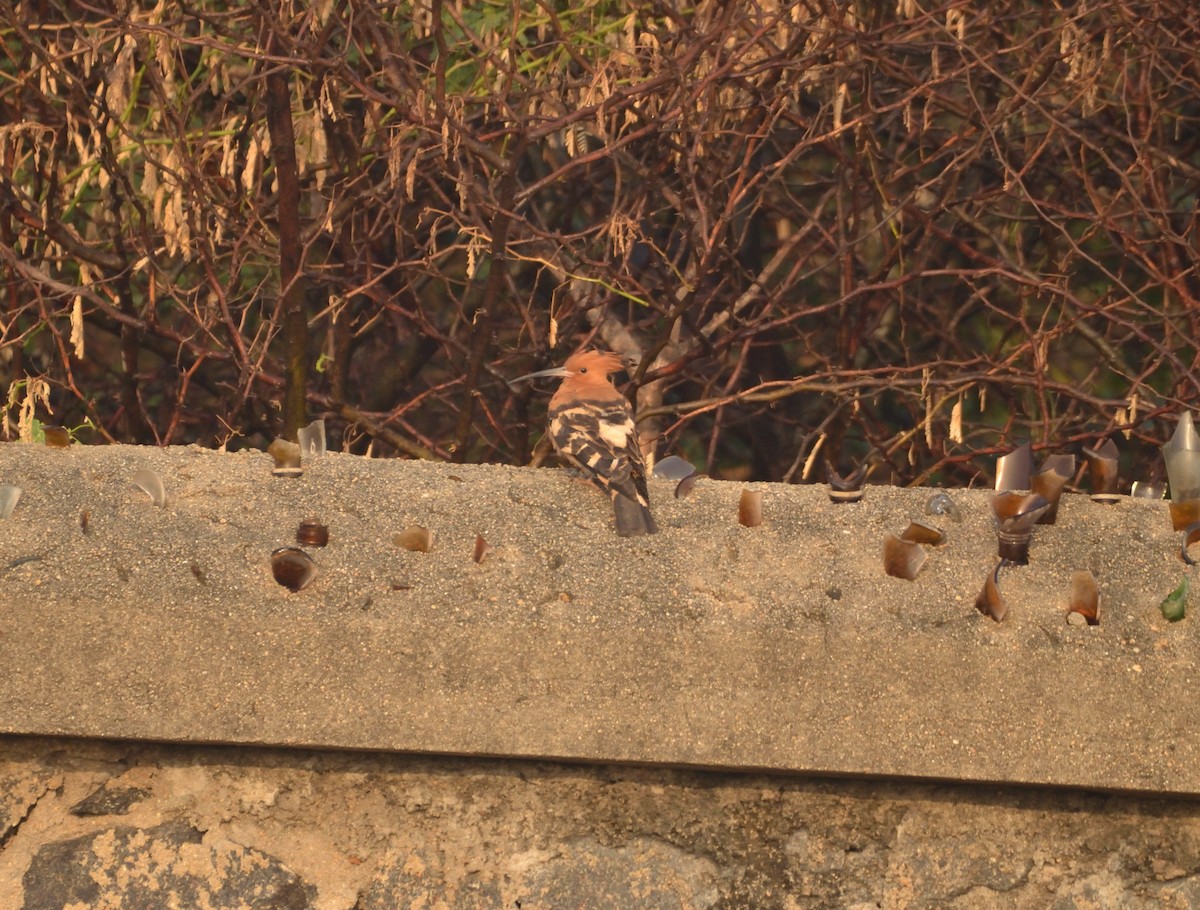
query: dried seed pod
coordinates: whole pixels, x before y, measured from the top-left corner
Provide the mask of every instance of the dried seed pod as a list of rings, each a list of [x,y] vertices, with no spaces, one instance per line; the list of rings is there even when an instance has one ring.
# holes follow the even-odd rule
[[[742,491],[739,502],[738,516],[739,524],[746,527],[756,527],[761,525],[763,519],[762,508],[762,495],[760,491],[747,490]]]
[[[939,491],[931,496],[927,502],[924,510],[926,515],[937,516],[945,515],[956,523],[960,523],[962,519],[961,513],[949,495],[943,491]]]
[[[1049,503],[1039,494],[1010,491],[991,496],[991,505],[997,522],[998,554],[1002,560],[1018,565],[1028,564],[1028,550],[1034,524],[1049,507]]]
[[[652,472],[653,476],[669,480],[679,481],[695,473],[695,467],[679,456],[672,455],[662,459],[655,464]]]
[[[271,555],[272,572],[276,581],[293,592],[299,592],[309,585],[316,576],[316,564],[306,552],[296,547],[287,546],[276,549]]]
[[[432,546],[433,536],[431,531],[419,525],[412,525],[397,533],[393,537],[394,545],[413,552],[429,552]]]
[[[1031,444],[1027,441],[998,459],[995,490],[999,492],[1016,491],[1027,491],[1031,489],[1032,455]]]
[[[132,482],[150,497],[151,502],[157,507],[165,507],[166,499],[165,485],[161,477],[158,473],[148,469],[140,469],[133,475]]]
[[[1083,448],[1083,454],[1088,463],[1092,500],[1099,503],[1108,504],[1115,503],[1120,497],[1117,491],[1119,479],[1118,472],[1118,450],[1112,439],[1108,439],[1094,448]]]
[[[43,425],[42,427],[44,442],[46,446],[56,448],[66,448],[70,446],[71,442],[69,433],[65,428],[58,426]]]
[[[82,509],[79,520],[81,530],[83,534],[88,534],[89,532],[91,514],[89,509]]]
[[[477,535],[475,541],[473,552],[473,561],[478,564],[482,562],[485,556],[493,549],[481,535]]]
[[[274,460],[273,475],[281,477],[300,477],[304,471],[301,465],[301,449],[299,445],[282,438],[276,438],[268,447],[267,452]]]
[[[998,562],[996,568],[988,574],[984,587],[975,602],[975,606],[980,612],[998,622],[1003,621],[1008,612],[1008,608],[999,588],[999,575],[1001,568],[1004,564],[1003,560]]]
[[[1043,461],[1038,470],[1031,478],[1031,490],[1047,500],[1049,507],[1038,520],[1038,524],[1055,524],[1060,500],[1066,484],[1075,471],[1075,456],[1070,454],[1048,455]]]
[[[884,538],[883,557],[885,572],[890,576],[910,580],[915,579],[926,561],[928,556],[925,551],[919,544],[899,538],[889,532]]]
[[[300,429],[297,434],[298,442],[302,457],[315,458],[323,456],[326,452],[326,432],[323,418],[318,418],[305,427]]]
[[[870,467],[870,461],[864,461],[848,475],[843,476],[838,473],[830,461],[826,458],[826,471],[829,488],[828,494],[832,502],[839,504],[855,503],[863,498],[865,480]]]
[[[21,496],[22,492],[21,488],[11,485],[0,485],[0,520],[6,520],[10,518]]]
[[[325,547],[328,543],[329,536],[328,527],[316,519],[307,519],[300,522],[296,532],[296,539],[299,544],[317,547]]]
[[[1086,621],[1088,625],[1098,625],[1100,597],[1098,587],[1091,571],[1077,571],[1072,574],[1069,613],[1082,615]]]
[[[945,534],[941,529],[922,521],[912,520],[904,532],[900,535],[900,539],[920,544],[939,545],[945,541]]]

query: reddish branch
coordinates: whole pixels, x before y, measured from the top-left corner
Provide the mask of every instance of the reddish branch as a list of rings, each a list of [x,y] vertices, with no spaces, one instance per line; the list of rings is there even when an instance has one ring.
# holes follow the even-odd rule
[[[193,5],[113,14],[105,5],[49,0],[36,23],[0,7],[0,24],[13,39],[0,46],[0,268],[4,282],[0,350],[14,380],[33,374],[51,381],[57,418],[74,426],[86,415],[115,438],[263,445],[277,432],[279,394],[288,435],[318,410],[355,450],[467,460],[524,460],[535,444],[544,395],[502,382],[588,345],[614,346],[639,362],[629,373],[659,453],[678,450],[714,471],[796,479],[814,445],[843,466],[875,446],[900,482],[968,483],[1013,437],[1062,446],[1129,429],[1134,471],[1150,473],[1171,412],[1200,401],[1200,226],[1193,203],[1200,166],[1200,39],[1183,6],[1110,1],[1051,8],[1025,0],[985,4],[699,3],[691,6],[515,3],[509,11],[482,3]],[[73,362],[70,319],[76,297],[84,301],[85,363]],[[949,439],[950,410],[964,415],[964,441]],[[306,313],[305,289],[323,304]]]

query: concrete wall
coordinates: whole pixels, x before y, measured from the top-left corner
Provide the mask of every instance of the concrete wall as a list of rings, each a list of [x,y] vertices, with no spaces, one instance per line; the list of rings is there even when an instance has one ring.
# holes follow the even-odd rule
[[[1168,624],[1158,606],[1185,573],[1164,503],[1126,499],[1107,507],[1071,493],[1055,525],[1035,532],[1030,563],[1001,576],[1010,615],[997,624],[972,606],[997,557],[987,491],[952,491],[962,515],[913,581],[884,574],[881,541],[922,515],[930,491],[870,488],[861,504],[832,505],[821,486],[754,485],[764,493],[764,525],[746,529],[735,521],[742,485],[702,480],[685,501],[663,480],[650,483],[659,535],[618,539],[605,498],[559,472],[322,457],[298,479],[275,479],[264,453],[0,445],[0,480],[24,491],[0,533],[0,910],[375,910],[451,908],[1141,908],[1200,906],[1200,743],[1199,628],[1194,618]],[[309,517],[329,524],[330,545],[311,549],[317,580],[297,593],[275,583],[268,558]],[[1068,624],[1065,597],[1078,570],[1091,571],[1102,593],[1099,626]],[[428,554],[397,548],[394,533],[412,523],[435,531]],[[166,506],[152,505],[131,479],[148,468],[165,480]],[[471,559],[477,534],[493,547],[481,563]]]

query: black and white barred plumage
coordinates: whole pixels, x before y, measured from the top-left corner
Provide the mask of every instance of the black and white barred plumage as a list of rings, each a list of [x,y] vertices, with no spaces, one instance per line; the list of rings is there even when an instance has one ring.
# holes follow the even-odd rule
[[[618,401],[606,402],[583,398],[563,398],[550,406],[549,437],[559,455],[608,495],[612,501],[618,534],[628,536],[658,532],[650,510],[645,471],[630,406],[624,398],[618,396]]]
[[[650,510],[645,468],[639,444],[632,408],[607,378],[622,368],[621,359],[615,354],[589,351],[572,355],[561,368],[541,371],[530,376],[561,376],[564,380],[549,404],[549,437],[556,450],[563,459],[609,496],[613,505],[616,529],[621,537],[656,533],[658,529]]]

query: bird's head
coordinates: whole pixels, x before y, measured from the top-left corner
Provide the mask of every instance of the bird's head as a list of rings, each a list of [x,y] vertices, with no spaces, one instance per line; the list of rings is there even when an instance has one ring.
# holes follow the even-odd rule
[[[614,373],[622,371],[625,367],[621,357],[615,353],[595,351],[584,351],[572,355],[564,364],[562,369],[571,375],[577,377],[590,376],[605,380]]]
[[[532,379],[546,377],[556,377],[584,382],[590,381],[605,382],[610,375],[625,369],[621,356],[614,353],[588,350],[576,353],[567,359],[563,366],[534,372],[510,380],[510,384]]]

